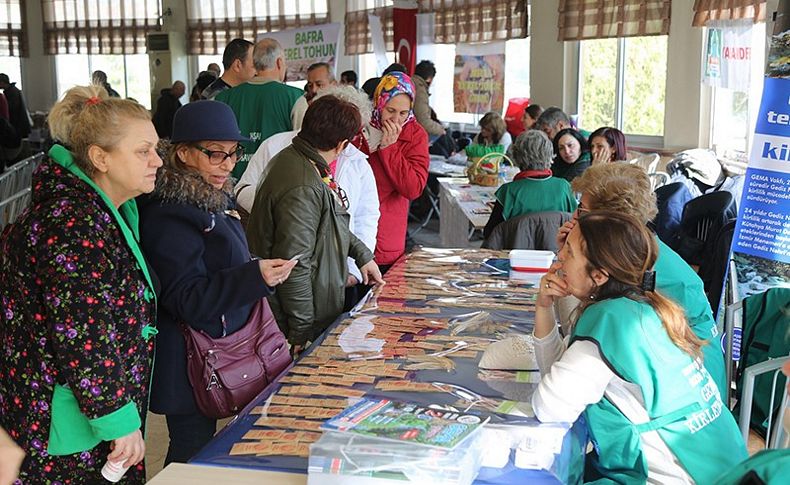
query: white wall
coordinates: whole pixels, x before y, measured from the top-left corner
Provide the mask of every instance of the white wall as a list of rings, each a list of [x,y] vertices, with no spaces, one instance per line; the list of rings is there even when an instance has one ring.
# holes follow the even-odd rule
[[[709,117],[708,97],[700,83],[700,63],[703,40],[703,29],[691,27],[691,3],[687,0],[673,0],[668,54],[664,146],[671,149],[704,145],[708,143]],[[532,0],[531,20],[530,90],[532,99],[544,106],[557,105],[570,112],[577,112],[577,43],[557,41],[558,0]],[[47,110],[55,101],[54,58],[43,54],[42,22],[40,2],[26,2],[30,57],[22,60],[22,73],[27,98],[31,110]],[[173,32],[186,32],[184,0],[163,0],[163,7],[173,9],[174,16],[166,20],[166,29]],[[345,0],[329,0],[331,22],[343,23],[345,14]],[[357,68],[354,57],[342,55],[344,48],[342,28],[337,71]],[[188,73],[180,58],[174,70],[175,79],[189,74],[188,86],[194,81],[194,73]]]

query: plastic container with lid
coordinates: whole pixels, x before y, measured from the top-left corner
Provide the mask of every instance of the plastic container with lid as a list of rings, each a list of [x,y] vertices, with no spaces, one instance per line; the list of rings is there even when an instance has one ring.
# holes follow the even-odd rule
[[[538,250],[527,250],[513,249],[509,254],[511,270],[514,272],[525,273],[545,273],[551,265],[555,255],[552,251]]]

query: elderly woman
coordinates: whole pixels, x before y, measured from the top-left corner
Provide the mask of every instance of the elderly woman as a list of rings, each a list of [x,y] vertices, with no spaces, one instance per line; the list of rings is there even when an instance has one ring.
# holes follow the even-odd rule
[[[484,238],[488,236],[498,224],[512,218],[531,213],[549,211],[573,212],[576,208],[576,202],[567,181],[553,176],[550,169],[552,152],[552,145],[545,133],[538,130],[529,130],[519,135],[510,150],[511,157],[521,171],[515,176],[513,181],[502,185],[495,193],[496,201],[489,220],[484,229]]]
[[[575,178],[582,174],[591,164],[589,151],[587,143],[583,135],[573,128],[566,128],[559,131],[555,136],[553,140],[553,148],[555,156],[554,161],[551,167],[553,174],[570,182]]]
[[[378,227],[375,258],[384,273],[404,252],[407,226],[409,203],[422,194],[428,178],[429,158],[427,133],[415,119],[412,109],[415,95],[415,87],[408,75],[401,72],[393,72],[382,77],[374,93],[374,106],[367,138],[359,140],[361,150],[367,154],[376,180],[381,214]]]
[[[3,318],[0,334],[4,347],[0,359],[0,424],[27,454],[19,475],[20,483],[102,483],[101,469],[107,460],[133,467],[126,472],[125,483],[145,483],[143,434],[153,356],[156,315],[155,281],[139,247],[136,196],[153,191],[156,173],[162,162],[155,150],[158,139],[147,109],[133,101],[110,98],[102,87],[72,87],[48,114],[52,136],[69,147],[57,143],[34,175],[31,207],[3,235],[0,241],[0,290]]]
[[[646,172],[637,165],[619,164],[596,164],[574,181],[572,187],[574,191],[581,194],[578,210],[573,219],[560,228],[557,241],[560,248],[564,245],[567,235],[574,226],[580,214],[593,211],[606,210],[631,215],[647,225],[654,219],[657,212],[655,195]],[[695,271],[674,251],[654,235],[658,250],[654,269],[656,273],[656,287],[673,300],[684,310],[687,322],[691,329],[704,343],[702,347],[703,363],[719,389],[720,394],[724,397],[727,387],[723,354],[717,339],[718,332],[709,303],[704,291],[704,284]],[[562,300],[559,319],[564,329],[569,327],[568,308],[575,308],[577,302]]]
[[[379,215],[379,203],[375,179],[367,156],[350,142],[336,159],[329,164],[330,170],[340,186],[344,188],[349,201],[349,230],[363,242],[371,252],[375,249]],[[290,145],[298,131],[290,131],[274,135],[263,142],[256,152],[251,158],[247,169],[237,184],[236,192],[239,204],[246,212],[251,212],[256,190],[265,178],[271,166],[270,162],[273,157]],[[366,94],[350,86],[333,86],[320,91],[311,102],[325,95],[330,95],[351,103],[359,110],[363,126],[370,122],[371,104]],[[365,288],[361,287],[362,277],[353,259],[348,258],[348,274],[345,310],[350,309],[364,294]],[[363,136],[361,132],[356,137]]]
[[[233,200],[230,174],[241,154],[240,142],[248,140],[242,136],[230,107],[217,101],[196,101],[181,108],[175,115],[171,143],[165,165],[160,169],[154,194],[141,200],[141,240],[144,251],[161,280],[158,340],[150,403],[152,413],[165,414],[171,442],[164,462],[186,462],[209,441],[216,431],[216,420],[202,415],[198,410],[188,378],[186,347],[180,324],[185,323],[216,338],[232,334],[244,326],[255,303],[274,292],[273,288],[287,278],[296,261],[255,259],[251,257]]]
[[[601,127],[593,132],[589,137],[589,145],[592,157],[592,164],[615,162],[616,161],[625,161],[627,157],[626,142],[624,134],[619,129],[608,127]]]
[[[298,258],[299,262],[289,280],[284,282],[270,301],[277,320],[292,346],[293,355],[298,355],[308,342],[315,340],[342,312],[348,275],[347,257],[352,257],[359,268],[363,283],[384,283],[372,254],[365,244],[349,230],[348,195],[335,179],[330,166],[362,128],[360,114],[355,105],[330,95],[325,95],[313,101],[306,112],[301,130],[290,146],[271,159],[271,168],[257,192],[247,231],[252,250],[261,257]]]
[[[474,138],[473,143],[483,145],[501,145],[503,148],[503,152],[506,152],[512,143],[512,138],[510,134],[507,130],[506,124],[503,118],[498,113],[492,112],[488,112],[479,121],[480,132]]]

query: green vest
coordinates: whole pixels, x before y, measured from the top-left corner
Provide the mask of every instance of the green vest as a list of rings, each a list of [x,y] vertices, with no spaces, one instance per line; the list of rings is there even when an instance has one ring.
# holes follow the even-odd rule
[[[495,196],[503,208],[502,215],[505,220],[531,213],[550,211],[572,212],[576,210],[577,204],[571,190],[570,184],[565,180],[554,176],[542,179],[535,179],[527,178],[507,183],[503,185],[496,191]]]
[[[296,101],[304,94],[302,90],[274,81],[266,82],[246,82],[218,94],[215,99],[229,105],[235,113],[242,135],[251,138],[252,142],[243,142],[244,154],[237,163],[232,173],[233,177],[238,179],[245,171],[251,157],[255,153],[262,142],[274,134],[292,130],[291,112]]]
[[[759,478],[764,483],[768,485],[775,485],[786,484],[790,475],[790,449],[771,449],[761,451],[745,461],[740,463],[730,470],[722,474],[715,482],[718,485],[740,485],[749,473]],[[759,483],[755,481],[747,483]]]
[[[571,341],[587,340],[596,344],[605,362],[623,380],[640,386],[646,410],[651,419],[648,423],[635,424],[625,417],[607,397],[587,407],[585,414],[591,438],[599,456],[592,463],[606,479],[622,483],[646,483],[648,466],[641,447],[640,433],[655,430],[693,480],[699,483],[712,483],[722,470],[747,457],[746,448],[734,418],[722,401],[715,385],[706,369],[697,361],[673,344],[651,305],[620,297],[595,303],[585,310],[574,328]]]
[[[709,342],[702,349],[704,365],[716,384],[722,397],[727,394],[726,374],[723,354],[718,336],[718,331],[711,311],[709,302],[705,294],[703,282],[688,264],[674,251],[660,240],[656,238],[659,248],[658,257],[654,266],[656,273],[656,288],[665,296],[671,299],[683,308],[690,327],[698,337]]]

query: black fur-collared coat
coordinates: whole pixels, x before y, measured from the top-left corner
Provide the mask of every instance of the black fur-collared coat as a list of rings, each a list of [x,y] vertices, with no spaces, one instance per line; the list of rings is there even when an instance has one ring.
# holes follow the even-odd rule
[[[255,302],[274,291],[264,283],[257,261],[251,259],[244,232],[237,215],[229,182],[221,191],[208,184],[198,173],[189,169],[176,169],[165,166],[160,169],[154,193],[137,200],[140,208],[141,243],[144,253],[161,280],[161,292],[159,296],[159,330],[150,403],[151,411],[160,414],[190,414],[198,412],[187,375],[185,342],[178,323],[184,322],[217,338],[225,331],[228,335],[243,327]]]

